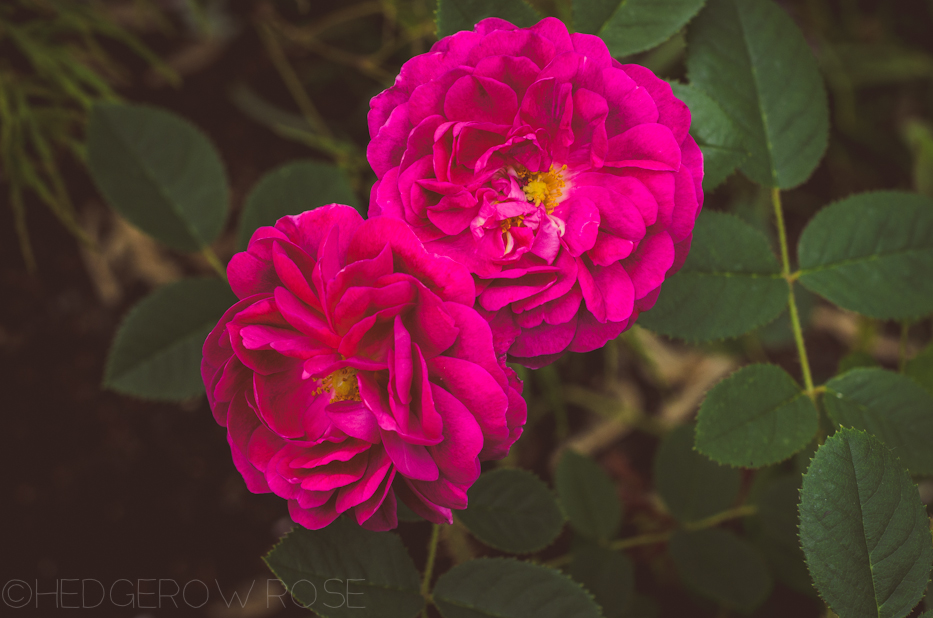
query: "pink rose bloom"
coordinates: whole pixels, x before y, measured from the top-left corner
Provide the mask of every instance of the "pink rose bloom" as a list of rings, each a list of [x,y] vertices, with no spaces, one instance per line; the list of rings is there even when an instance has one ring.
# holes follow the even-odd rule
[[[379,179],[371,193],[370,214],[399,218],[409,223],[428,249],[463,262],[476,277],[477,309],[491,322],[498,350],[531,367],[546,365],[565,351],[588,352],[616,337],[656,302],[662,281],[684,263],[702,201],[703,156],[688,131],[691,116],[685,104],[673,96],[671,87],[643,66],[619,64],[596,35],[570,34],[560,20],[549,18],[522,30],[503,20],[492,18],[480,21],[472,32],[463,31],[438,41],[430,51],[405,63],[394,86],[373,98],[368,118],[371,138],[367,157]]]
[[[451,510],[467,507],[467,490],[480,474],[480,460],[504,457],[521,432],[527,414],[516,374],[496,360],[489,324],[473,309],[474,283],[467,269],[450,259],[429,253],[405,223],[387,218],[365,221],[349,206],[332,205],[280,220],[255,232],[246,251],[235,255],[228,266],[229,282],[240,301],[228,310],[203,344],[202,376],[216,421],[226,428],[234,462],[253,493],[272,492],[288,500],[291,518],[307,528],[320,529],[348,511],[360,525],[377,531],[397,525],[397,497],[430,522],[451,522]]]

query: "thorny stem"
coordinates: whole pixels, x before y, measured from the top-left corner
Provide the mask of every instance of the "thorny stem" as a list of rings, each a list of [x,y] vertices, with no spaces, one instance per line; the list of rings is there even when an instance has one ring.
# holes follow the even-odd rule
[[[227,280],[226,271],[222,263],[210,247],[204,247],[201,252],[204,257],[211,266],[226,283]]]
[[[423,597],[428,598],[430,594],[430,585],[433,573],[441,525],[439,524],[433,524],[432,531],[428,546],[428,552],[421,589],[421,593]],[[422,618],[429,618],[427,606],[425,606],[422,613]]]
[[[791,274],[788,246],[779,188],[775,187],[771,191],[772,200],[775,212],[782,262],[782,273],[788,284],[788,308],[796,345],[799,354],[803,379],[806,393],[810,398],[815,400],[816,396],[803,336],[799,315],[795,299],[794,288],[795,277]]]
[[[744,517],[756,514],[758,509],[756,505],[743,505],[738,507],[724,511],[698,521],[684,524],[683,529],[690,531],[694,531],[713,527],[728,520]],[[662,532],[648,533],[616,540],[609,543],[608,548],[615,550],[622,550],[639,546],[665,542],[669,540],[677,529],[672,529]],[[573,559],[572,554],[567,554],[544,563],[548,566],[557,567],[570,563]]]

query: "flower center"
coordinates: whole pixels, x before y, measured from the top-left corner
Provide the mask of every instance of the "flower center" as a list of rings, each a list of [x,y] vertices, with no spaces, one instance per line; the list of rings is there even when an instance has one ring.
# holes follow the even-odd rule
[[[321,394],[326,391],[331,391],[331,402],[348,401],[361,401],[356,369],[351,367],[346,367],[332,373],[322,380],[321,386],[315,392],[316,395]]]
[[[527,200],[538,206],[544,205],[547,213],[551,214],[557,205],[557,198],[561,197],[565,183],[562,173],[567,169],[566,165],[556,170],[553,164],[547,172],[530,172],[524,169],[518,170],[518,177],[524,183],[523,190]]]

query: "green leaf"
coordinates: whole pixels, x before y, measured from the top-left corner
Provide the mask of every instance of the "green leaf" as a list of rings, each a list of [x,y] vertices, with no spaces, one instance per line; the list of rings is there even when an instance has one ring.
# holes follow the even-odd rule
[[[488,17],[497,17],[510,22],[519,27],[526,27],[534,25],[541,19],[541,15],[533,8],[522,0],[437,0],[436,21],[438,38],[448,36],[460,31],[466,30],[471,31],[476,23]]]
[[[310,160],[289,162],[266,174],[255,186],[246,198],[238,232],[238,248],[245,250],[254,231],[260,227],[273,225],[280,218],[287,215],[295,215],[326,204],[337,203],[353,206],[365,217],[365,210],[361,209],[344,172],[336,166]]]
[[[933,394],[933,343],[924,349],[916,356],[908,361],[904,369],[904,373],[916,381],[930,393]]]
[[[311,530],[297,527],[280,541],[264,558],[267,565],[284,584],[293,597],[324,618],[351,618],[355,616],[378,616],[382,618],[412,618],[422,610],[424,600],[420,592],[420,577],[400,538],[392,533],[367,531],[345,516],[341,517],[325,529]],[[331,590],[340,590],[344,596],[340,598]],[[341,580],[330,584],[325,588],[327,580]],[[349,585],[350,596],[346,596]]]
[[[578,542],[574,544],[572,552],[573,560],[570,570],[571,576],[586,587],[594,596],[596,601],[602,609],[605,618],[622,618],[631,604],[634,596],[634,565],[625,553],[613,550],[588,542]]]
[[[854,351],[842,357],[839,361],[837,368],[837,374],[841,374],[855,368],[878,367],[880,363],[870,354],[863,351]]]
[[[800,540],[812,578],[821,596],[839,616],[905,617],[921,598],[929,577],[933,555],[928,519],[917,488],[888,446],[864,432],[844,427],[827,439],[817,452],[803,481],[800,508]]]
[[[751,612],[766,600],[770,592],[772,583],[764,560],[754,548],[730,531],[716,528],[712,528],[692,532],[676,531],[670,540],[669,549],[675,565],[684,583],[701,594],[729,608],[734,608],[743,612]]]
[[[728,509],[733,505],[740,489],[741,472],[737,469],[719,465],[693,449],[694,437],[694,424],[687,424],[672,430],[662,441],[655,457],[654,468],[655,486],[673,516],[682,522],[694,522]]]
[[[798,250],[801,271],[800,282],[814,292],[846,309],[879,319],[902,319],[918,317],[933,312],[933,277],[928,276],[933,268],[933,200],[918,195],[891,191],[880,191],[855,195],[825,207],[808,224],[800,238]]]
[[[783,461],[806,446],[817,432],[819,419],[818,412],[811,399],[804,394],[793,378],[777,365],[753,364],[738,370],[710,390],[699,410],[696,432],[696,449],[719,463],[750,468],[756,468]]]
[[[827,382],[824,403],[827,413],[836,424],[866,431],[882,441],[911,473],[917,475],[933,475],[933,396],[909,377],[879,368],[859,368],[850,371]]]
[[[569,616],[576,618],[598,618],[602,616],[599,608],[588,593],[579,585],[558,571],[539,565],[509,559],[482,558],[457,565],[438,579],[433,591],[433,599],[444,618],[565,618]]]
[[[616,534],[622,521],[623,509],[614,483],[602,468],[593,460],[568,449],[562,456],[555,473],[555,484],[562,505],[572,527],[580,534],[586,537],[596,539],[610,539]]]
[[[682,269],[664,283],[655,307],[639,316],[639,325],[659,333],[688,340],[711,340],[742,335],[775,319],[787,304],[788,288],[780,273],[780,267],[762,234],[732,215],[706,210],[699,217],[695,227],[691,251]]]
[[[103,381],[103,387],[125,394],[147,399],[177,401],[205,393],[200,371],[203,344],[208,334],[223,315],[237,300],[226,283],[216,278],[183,279],[164,286],[141,301],[128,312],[113,341],[106,364]]]
[[[649,49],[661,44],[679,31],[698,13],[705,0],[573,0],[573,24],[576,31],[599,35],[605,42],[611,54],[617,58]]]
[[[217,152],[203,133],[187,121],[169,112],[150,107],[98,102],[91,112],[88,130],[87,159],[90,172],[98,188],[110,206],[134,225],[171,248],[182,251],[198,251],[215,240],[223,228],[228,209],[228,187],[223,165]]]
[[[758,507],[757,517],[746,519],[746,528],[750,530],[750,538],[762,553],[771,570],[783,583],[804,594],[816,595],[807,569],[797,534],[798,518],[797,506],[801,481],[801,474],[785,474],[768,483],[755,501]]]
[[[748,177],[763,185],[788,189],[803,183],[817,166],[827,148],[829,120],[826,94],[816,60],[802,34],[787,14],[771,0],[709,0],[688,31],[687,69],[690,82],[715,98],[744,134],[744,145],[751,155],[740,168]]]
[[[458,518],[474,536],[487,545],[503,551],[514,553],[531,553],[547,547],[560,533],[564,522],[564,517],[553,494],[546,484],[532,473],[517,469],[498,469],[482,475],[468,491],[469,507],[457,513]]]
[[[736,167],[749,157],[743,145],[743,134],[715,100],[694,86],[675,82],[671,84],[675,96],[686,103],[691,113],[690,133],[696,140],[703,154],[704,173],[703,186],[704,191],[711,191],[735,171]]]
[[[794,337],[792,324],[786,307],[777,319],[757,330],[756,333],[762,345],[767,348],[777,348],[794,346]],[[795,286],[795,300],[802,329],[804,332],[808,328],[813,310],[819,302],[818,297],[802,286]]]

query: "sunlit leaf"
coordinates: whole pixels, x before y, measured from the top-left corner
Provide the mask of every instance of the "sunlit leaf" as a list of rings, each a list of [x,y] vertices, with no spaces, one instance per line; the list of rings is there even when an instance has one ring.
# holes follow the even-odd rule
[[[578,584],[558,571],[539,565],[507,559],[482,558],[463,563],[453,568],[438,579],[433,591],[433,599],[445,618],[566,618],[570,616],[577,618],[600,618],[602,613],[590,595]]]
[[[705,0],[573,0],[573,26],[576,31],[599,35],[606,43],[612,56],[620,57],[649,49],[663,43],[687,24],[697,13],[703,5]]]
[[[811,175],[827,148],[829,119],[826,93],[816,60],[801,32],[783,9],[771,0],[710,0],[688,29],[687,69],[690,82],[714,98],[744,134],[744,144],[750,155],[740,168],[749,178],[763,185],[787,189],[799,185]]]
[[[690,133],[696,140],[703,154],[704,173],[703,182],[703,191],[710,191],[720,184],[735,171],[736,167],[749,157],[743,145],[743,135],[732,120],[726,114],[715,100],[694,86],[672,82],[673,93],[686,103],[691,113]]]
[[[467,509],[457,513],[458,518],[474,536],[484,543],[499,550],[514,553],[530,553],[542,549],[551,543],[560,533],[564,522],[564,517],[553,494],[547,485],[530,472],[517,469],[498,469],[481,475],[468,492],[469,505]]]
[[[245,250],[252,233],[261,226],[273,225],[279,218],[288,215],[295,215],[320,206],[333,203],[346,204],[360,209],[345,173],[334,165],[308,160],[287,163],[269,172],[261,179],[247,196],[240,220],[238,234],[238,248]]]
[[[933,560],[933,552],[928,519],[916,486],[889,447],[866,433],[855,429],[842,428],[826,440],[817,452],[803,481],[800,508],[800,539],[812,578],[823,599],[839,616],[871,616],[881,618],[900,618],[907,615],[920,600],[928,581]]]
[[[663,283],[657,304],[639,317],[639,325],[659,333],[689,340],[709,340],[739,336],[775,319],[787,305],[788,286],[780,274],[780,267],[763,235],[733,215],[705,210],[697,220],[691,250],[682,269]]]
[[[866,431],[883,442],[912,474],[933,475],[933,396],[909,377],[879,368],[856,368],[827,382],[824,404],[831,419],[837,424]]]
[[[295,599],[324,618],[346,618],[377,615],[381,618],[412,618],[420,612],[424,603],[420,590],[420,577],[400,538],[393,533],[367,531],[346,517],[341,517],[325,529],[312,531],[298,526],[280,541],[263,559]],[[343,594],[338,597],[328,591],[338,590]]]
[[[237,300],[227,284],[219,279],[204,278],[183,280],[163,286],[138,303],[126,316],[115,337],[108,356],[103,383],[104,387],[122,393],[148,399],[176,401],[205,393],[200,370],[203,344],[208,334],[225,312]]]
[[[541,19],[541,15],[533,8],[523,0],[437,0],[436,20],[438,38],[448,36],[463,30],[473,30],[476,23],[488,17],[496,17],[506,20],[519,27],[527,27],[533,25]]]
[[[879,319],[902,319],[922,316],[933,312],[933,258],[933,200],[914,194],[890,191],[880,191],[856,195],[827,206],[811,219],[800,238],[798,250],[801,271],[800,282],[814,292],[846,309]]]
[[[213,242],[222,230],[227,215],[228,201],[227,181],[220,157],[205,135],[189,122],[169,112],[151,107],[99,102],[93,107],[88,128],[87,161],[93,179],[110,206],[134,225],[171,248],[184,251],[198,251]]]
[[[713,387],[709,392],[699,410],[696,431],[696,447],[698,451],[718,462],[741,467],[756,468],[783,461],[807,445],[818,430],[818,412],[811,399],[804,394],[798,384],[782,369],[775,365],[755,364],[744,367]]]

